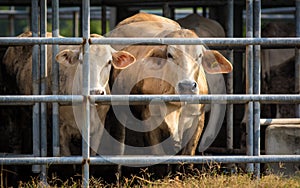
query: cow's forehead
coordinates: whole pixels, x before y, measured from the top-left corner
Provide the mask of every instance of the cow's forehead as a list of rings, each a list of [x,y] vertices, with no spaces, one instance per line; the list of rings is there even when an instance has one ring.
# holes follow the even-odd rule
[[[90,50],[90,55],[91,59],[98,60],[95,62],[107,63],[109,59],[110,61],[112,58],[112,54],[114,50],[108,45],[91,45]],[[91,63],[93,63],[92,61]]]
[[[186,56],[190,58],[194,59],[200,56],[201,53],[202,55],[205,49],[202,45],[169,45],[167,49],[169,53],[178,54],[180,56]]]

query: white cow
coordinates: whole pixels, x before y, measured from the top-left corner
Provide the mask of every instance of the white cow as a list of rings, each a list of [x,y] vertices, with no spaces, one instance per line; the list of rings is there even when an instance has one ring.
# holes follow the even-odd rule
[[[123,69],[135,62],[135,58],[130,53],[123,51],[116,51],[108,45],[90,45],[90,82],[91,94],[110,94],[110,90],[108,85],[108,81],[112,64],[117,69]],[[55,60],[62,66],[59,66],[59,94],[64,95],[81,94],[82,82],[82,56],[82,47],[78,45],[61,45]],[[10,46],[7,50],[4,56],[3,61],[7,71],[10,75],[15,76],[19,90],[21,94],[29,95],[32,94],[32,46]],[[71,137],[75,135],[79,137],[82,124],[81,119],[82,115],[77,105],[73,103],[74,106],[60,106],[60,137],[61,155],[67,156],[71,155],[70,146]],[[109,106],[107,105],[99,105],[91,104],[91,147],[95,153],[96,152],[100,143],[104,122]],[[51,75],[52,67],[52,44],[47,47],[47,75]],[[47,94],[51,94],[51,76],[47,76]],[[32,36],[31,32],[26,32],[18,36],[21,37],[30,37]],[[93,37],[102,37],[99,35],[90,35]],[[51,37],[51,33],[47,33],[47,37]]]

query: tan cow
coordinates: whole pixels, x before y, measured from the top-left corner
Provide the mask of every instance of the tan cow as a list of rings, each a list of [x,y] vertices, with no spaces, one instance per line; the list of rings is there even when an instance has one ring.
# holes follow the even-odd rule
[[[90,82],[91,94],[110,94],[110,90],[108,85],[108,81],[111,68],[111,64],[117,69],[121,69],[126,67],[135,62],[135,58],[130,53],[123,51],[116,51],[107,45],[91,45],[90,50]],[[78,45],[61,45],[58,53],[56,57],[57,62],[60,63],[59,70],[59,94],[66,95],[81,94],[82,80],[82,47]],[[17,84],[21,94],[29,95],[32,94],[32,46],[12,46],[7,49],[3,59],[3,62],[9,74],[16,77]],[[73,103],[74,106],[60,106],[60,137],[61,155],[67,156],[71,155],[70,146],[71,137],[75,135],[80,136],[81,127],[83,123],[81,120],[82,115],[77,105]],[[103,128],[104,122],[109,106],[107,105],[99,105],[91,104],[91,148],[96,152],[100,143]],[[47,65],[48,75],[51,75],[52,67],[52,44],[47,47]],[[47,94],[51,94],[51,76],[47,76]],[[18,37],[30,37],[32,36],[31,32],[25,32]],[[51,37],[51,33],[47,33],[47,37]],[[94,35],[91,37],[102,37],[99,35]]]
[[[204,38],[209,37],[209,38],[220,37],[225,37],[225,32],[221,24],[216,21],[199,15],[195,13],[193,13],[177,20],[178,23],[184,28],[189,29],[195,32],[200,38]],[[214,140],[216,136],[212,136],[219,132],[223,123],[223,122],[218,119],[210,117],[206,129],[207,136],[202,138],[200,145],[202,151],[208,147]],[[217,74],[206,74],[206,78],[209,86],[209,94],[226,94],[226,84],[224,83],[224,79],[223,75]],[[219,117],[225,117],[226,104],[212,104],[210,105],[206,105],[206,112],[209,112],[211,114],[219,114]],[[219,52],[224,55],[227,51],[221,50]]]
[[[209,93],[204,71],[211,74],[224,73],[232,72],[232,65],[219,52],[205,49],[202,45],[146,45],[142,46],[138,45],[131,45],[123,49],[131,53],[137,58],[137,62],[125,70],[113,70],[112,79],[112,94],[157,94],[161,95],[168,94],[181,94],[196,95]],[[133,149],[130,151],[140,154],[154,154],[159,155],[166,154],[177,154],[180,150],[183,155],[194,155],[204,124],[204,104],[189,104],[178,102],[164,103],[157,101],[149,105],[142,105],[132,106],[130,109],[123,106],[119,107],[114,107],[115,114],[117,118],[123,125],[127,127],[129,132],[133,132],[131,136],[126,138],[127,145],[137,146],[145,146],[140,149]],[[166,24],[173,24],[175,29],[166,31],[165,28],[160,28],[159,25],[164,25],[166,18],[144,13],[140,13],[125,20],[128,24],[121,22],[111,34],[115,37],[134,36],[135,30],[135,24],[139,25],[138,37],[143,37],[143,32],[148,37],[193,38],[199,37],[191,30],[177,28],[178,24],[170,20]],[[138,138],[138,132],[146,133],[143,137]],[[128,146],[124,152],[128,152],[132,147]],[[130,113],[133,112],[134,116]]]

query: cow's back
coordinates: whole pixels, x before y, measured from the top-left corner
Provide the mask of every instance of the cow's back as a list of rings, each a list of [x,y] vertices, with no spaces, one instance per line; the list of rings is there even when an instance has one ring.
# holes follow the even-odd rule
[[[180,30],[181,26],[176,22],[170,19],[163,17],[145,13],[139,13],[122,21],[109,33],[106,35],[109,37],[163,37],[167,35],[171,32],[173,31]],[[118,50],[122,49],[126,47],[125,45],[111,45],[114,49]]]
[[[189,29],[195,31],[198,36],[201,37],[225,37],[225,32],[223,28],[217,21],[210,19],[204,17],[197,14],[191,14],[183,18],[178,19],[177,22],[184,28]]]
[[[16,78],[17,85],[20,93],[28,95],[32,94],[32,59],[33,45],[26,45],[24,46],[11,46],[7,49],[2,62],[4,65],[7,73],[11,76]],[[69,78],[74,76],[76,70],[76,66],[72,69],[67,68],[63,66],[60,66],[59,75],[60,73],[60,94],[71,94],[71,88],[66,87],[66,82]],[[52,45],[47,45],[47,89],[46,93],[51,95],[52,67]],[[29,31],[17,36],[20,37],[31,37],[33,34]],[[60,46],[60,50],[67,49],[71,49],[75,46],[65,45]],[[47,37],[52,37],[51,33],[47,33]],[[69,79],[72,80],[74,79]]]
[[[263,49],[261,53],[262,71],[262,93],[268,93],[270,89],[269,86],[272,80],[271,76],[271,72],[272,67],[277,67],[286,62],[290,59],[295,56],[295,50],[293,49]],[[262,37],[294,37],[296,36],[295,31],[295,26],[293,23],[277,22],[272,22],[263,26],[262,33]]]
[[[134,15],[120,22],[117,26],[118,27],[125,25],[132,24],[130,23],[145,22],[149,21],[165,23],[176,26],[176,25],[180,27],[178,23],[170,19],[161,16],[153,15],[155,14],[150,14],[142,12],[139,13]]]

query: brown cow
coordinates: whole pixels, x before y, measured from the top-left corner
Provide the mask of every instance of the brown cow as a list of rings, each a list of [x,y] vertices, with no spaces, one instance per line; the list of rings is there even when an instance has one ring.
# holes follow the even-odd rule
[[[91,45],[90,50],[90,84],[91,94],[109,94],[110,90],[108,86],[108,81],[112,63],[115,69],[122,69],[135,62],[135,58],[130,53],[123,51],[116,51],[107,45]],[[82,47],[78,45],[61,45],[56,58],[57,62],[61,64],[59,68],[59,94],[66,95],[81,94],[82,80]],[[29,95],[32,94],[32,46],[12,46],[7,49],[3,59],[3,62],[9,74],[15,76],[17,81],[17,84],[21,94]],[[69,144],[73,135],[80,136],[81,126],[82,126],[80,109],[77,105],[73,103],[73,106],[60,106],[60,137],[61,155],[67,156],[72,154],[71,153]],[[91,148],[95,151],[97,151],[100,143],[103,127],[104,122],[109,106],[107,105],[99,105],[91,104]],[[51,75],[52,67],[52,44],[47,47],[47,65],[48,75]],[[47,94],[51,94],[51,77],[47,77]],[[30,37],[32,36],[31,32],[25,32],[18,37]],[[51,37],[51,33],[47,33],[47,37]],[[91,37],[102,37],[99,35],[94,35]],[[74,109],[75,116],[73,113]]]
[[[209,93],[204,71],[212,74],[232,72],[232,65],[219,52],[205,49],[202,45],[148,45],[146,46],[134,45],[123,48],[131,53],[137,58],[137,62],[125,70],[113,70],[112,79],[112,94],[157,94],[161,95],[168,94],[181,94],[196,95]],[[129,109],[123,106],[114,108],[117,119],[132,132],[130,137],[126,138],[127,147],[125,152],[130,153],[129,150],[134,153],[143,154],[156,154],[156,155],[180,153],[186,155],[194,155],[204,124],[204,104],[189,104],[172,102],[164,104],[154,102],[149,105],[143,105],[133,106]],[[198,37],[193,31],[185,29],[178,29],[178,24],[170,20],[166,24],[173,24],[175,29],[167,30],[158,26],[164,25],[166,18],[144,13],[140,13],[125,20],[128,24],[121,22],[111,34],[115,37],[134,36],[135,31],[139,33],[138,37],[144,37],[143,32],[148,37],[194,38]],[[128,145],[145,147],[139,149],[135,148],[131,149]],[[137,132],[142,132],[146,134],[139,138]],[[136,31],[135,23],[139,26],[139,31]],[[135,117],[131,114],[130,110],[134,112]],[[119,135],[115,137],[123,137]],[[125,138],[118,138],[121,140]]]

